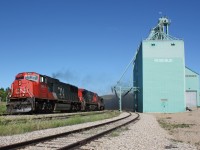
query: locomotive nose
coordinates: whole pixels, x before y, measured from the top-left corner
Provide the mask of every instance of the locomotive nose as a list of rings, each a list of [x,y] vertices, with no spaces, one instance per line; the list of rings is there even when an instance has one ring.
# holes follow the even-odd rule
[[[22,80],[24,79],[20,80],[22,79],[15,81],[13,84],[13,88],[15,89],[13,95],[13,97],[18,97],[18,98],[22,97],[20,98],[29,97],[28,90],[29,92],[29,88],[28,87],[30,86],[28,82],[30,81]]]

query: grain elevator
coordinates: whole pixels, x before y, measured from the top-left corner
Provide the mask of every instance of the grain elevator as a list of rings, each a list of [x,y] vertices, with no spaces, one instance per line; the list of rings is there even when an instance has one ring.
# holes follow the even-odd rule
[[[184,41],[176,38],[169,35],[169,30],[170,20],[165,17],[160,17],[157,26],[152,29],[149,35],[145,40],[141,41],[140,45],[135,56],[134,66],[133,71],[133,81],[134,87],[138,87],[138,90],[134,92],[134,106],[136,111],[141,112],[159,112],[168,113],[181,112],[185,111],[188,104],[193,105],[199,105],[199,99],[198,95],[199,91],[199,81],[198,74],[192,74],[188,68],[185,68],[185,60],[184,45]],[[186,98],[191,96],[191,95],[195,97],[195,89],[197,96],[196,103],[194,102],[190,103]],[[189,76],[190,75],[186,76],[186,72],[198,78],[194,81],[192,79],[188,80]]]

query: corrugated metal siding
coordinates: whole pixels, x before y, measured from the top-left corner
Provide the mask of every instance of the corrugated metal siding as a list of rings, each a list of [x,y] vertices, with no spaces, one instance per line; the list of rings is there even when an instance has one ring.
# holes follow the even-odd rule
[[[143,71],[138,71],[138,76],[141,76],[141,78],[136,76],[136,69],[134,69],[134,81],[138,79],[135,85],[142,86],[140,90],[142,96],[138,96],[138,105],[142,104],[143,110],[139,105],[139,112],[180,112],[185,111],[185,80],[184,76],[185,72],[184,47],[184,42],[180,40],[178,41],[150,41],[142,41],[141,52],[136,60],[137,67]]]
[[[138,91],[135,91],[134,94],[134,108],[135,106],[134,110],[141,112],[143,112],[143,76],[142,61],[142,43],[139,48],[139,49],[138,53],[136,57],[135,64],[133,72],[134,76],[134,87],[137,87],[138,89]]]
[[[185,111],[184,82],[185,82],[184,75],[185,70],[184,51],[184,45],[183,41],[143,41],[143,90],[143,94],[144,112],[178,112]]]
[[[192,98],[194,102],[194,96],[195,94],[193,93],[193,96],[190,94],[192,94],[191,92],[197,92],[196,93],[196,103],[198,103],[195,105],[200,106],[200,100],[198,95],[199,91],[199,74],[196,73],[190,69],[186,67],[185,70],[185,76],[186,88],[185,86],[186,94],[186,102],[189,103],[187,104],[192,103],[193,106],[194,104],[195,103],[193,102],[189,102],[192,101]]]

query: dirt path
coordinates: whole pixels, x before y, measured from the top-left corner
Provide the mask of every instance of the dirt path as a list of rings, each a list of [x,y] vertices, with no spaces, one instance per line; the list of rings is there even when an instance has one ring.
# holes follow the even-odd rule
[[[189,111],[181,113],[167,114],[152,114],[155,116],[162,127],[169,131],[169,135],[170,133],[174,138],[175,141],[189,143],[196,146],[198,150],[200,150],[200,108],[194,110],[190,112]]]

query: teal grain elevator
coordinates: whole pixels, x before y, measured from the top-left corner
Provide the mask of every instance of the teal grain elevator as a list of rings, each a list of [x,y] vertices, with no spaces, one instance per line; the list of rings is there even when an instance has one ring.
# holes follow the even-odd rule
[[[168,28],[170,24],[170,20],[164,17],[160,18],[156,27],[152,29],[147,39],[143,40],[140,44],[135,57],[133,72],[133,81],[134,87],[138,87],[138,90],[134,92],[134,106],[136,111],[141,112],[160,112],[167,113],[182,112],[186,110],[186,91],[190,92],[194,92],[196,90],[198,96],[199,90],[199,80],[198,74],[193,73],[185,67],[184,45],[184,41],[173,37],[168,34]],[[193,81],[188,80],[189,75],[186,76],[185,72],[193,74],[189,76],[193,76],[198,77],[194,82],[195,86],[191,85]],[[197,96],[196,104],[190,104],[195,105],[199,104],[199,97]],[[186,82],[188,88],[186,90]],[[196,89],[189,89],[190,87]],[[189,92],[188,98],[190,93]]]

